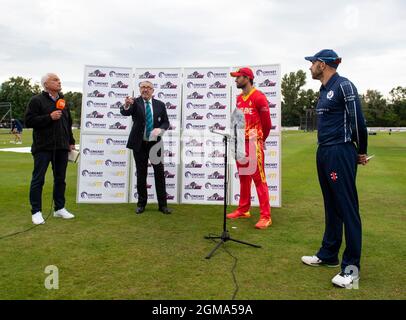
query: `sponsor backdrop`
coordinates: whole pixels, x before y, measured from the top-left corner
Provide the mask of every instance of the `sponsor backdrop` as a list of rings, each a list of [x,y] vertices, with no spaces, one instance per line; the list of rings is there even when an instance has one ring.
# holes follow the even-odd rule
[[[226,133],[230,128],[230,109],[231,93],[229,67],[225,68],[184,68],[183,87],[183,118],[182,127],[183,131],[182,166],[182,203],[218,204],[224,202],[224,149],[222,136],[211,133],[210,128]]]
[[[270,199],[271,206],[277,207],[281,207],[281,78],[280,65],[263,65],[261,66],[253,66],[252,69],[255,75],[254,84],[256,88],[265,94],[269,103],[272,126],[270,134],[266,142],[265,159],[265,169],[267,181],[269,189]],[[240,187],[238,175],[236,166],[232,166],[230,183],[231,187],[231,203],[237,206],[239,199]],[[232,111],[236,106],[236,99],[241,91],[234,86],[232,88]],[[251,192],[253,205],[258,205],[259,203],[254,183],[252,183],[252,188]]]
[[[121,203],[137,201],[135,164],[131,152],[125,146],[132,124],[131,117],[120,117],[119,108],[127,95],[139,96],[139,83],[146,80],[153,82],[155,89],[155,97],[166,104],[169,119],[171,126],[164,136],[165,169],[168,203],[222,204],[224,194],[224,148],[223,137],[209,132],[213,128],[220,132],[229,132],[231,113],[236,104],[236,97],[240,92],[235,86],[229,72],[235,68],[152,68],[147,69],[115,68],[99,66],[85,66],[85,73],[82,108],[81,153],[78,176],[78,202],[105,203]],[[270,104],[272,123],[271,135],[266,142],[265,162],[271,205],[275,207],[281,206],[281,108],[280,65],[253,66],[256,77],[255,84],[258,89],[265,93]],[[229,157],[230,170],[229,199],[230,204],[238,204],[239,194],[239,181],[234,159]],[[149,203],[157,203],[153,171],[150,166],[147,183],[148,189]],[[256,191],[253,185],[252,200],[254,205],[258,205]]]
[[[85,71],[82,106],[82,133],[89,133],[116,134],[130,134],[131,117],[125,117],[120,114],[119,109],[123,102],[126,96],[132,95],[133,89],[132,75],[133,73],[131,68],[116,68],[86,66]]]
[[[182,68],[170,69],[135,69],[135,87],[134,96],[140,96],[139,87],[141,82],[146,81],[150,81],[154,86],[154,98],[163,101],[166,105],[170,127],[163,136],[166,185],[167,197],[168,203],[178,203],[178,186],[180,158],[181,103],[182,77]],[[148,203],[157,203],[157,197],[155,187],[153,167],[149,164],[147,181],[148,195]],[[138,202],[136,184],[137,186],[135,162],[132,156],[131,190],[130,199],[131,202]]]
[[[82,134],[80,143],[81,149],[78,177],[78,188],[77,201],[83,203],[121,203],[128,202],[128,179],[130,164],[129,158],[130,152],[126,148],[127,138],[124,136],[110,135],[94,135]]]

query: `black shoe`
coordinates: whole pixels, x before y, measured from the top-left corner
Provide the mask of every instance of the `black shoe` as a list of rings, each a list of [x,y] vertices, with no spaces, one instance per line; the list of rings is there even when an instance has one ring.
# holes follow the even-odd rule
[[[159,208],[159,211],[165,214],[171,214],[172,212],[172,210],[167,207],[163,207]]]
[[[137,207],[135,211],[137,215],[138,214],[142,214],[145,210],[145,207]]]

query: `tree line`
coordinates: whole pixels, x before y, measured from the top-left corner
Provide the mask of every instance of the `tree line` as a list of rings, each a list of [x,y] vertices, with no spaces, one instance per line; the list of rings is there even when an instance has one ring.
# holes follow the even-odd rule
[[[406,87],[399,86],[392,89],[389,93],[389,97],[385,98],[382,93],[377,90],[368,89],[365,93],[360,95],[363,110],[368,126],[373,127],[406,127]],[[307,109],[314,110],[316,106],[318,98],[318,92],[311,89],[302,89],[306,84],[306,73],[302,69],[295,72],[291,72],[283,76],[281,85],[282,95],[282,126],[299,126],[301,117],[305,115]],[[10,102],[12,106],[13,117],[22,120],[24,117],[24,113],[29,100],[32,96],[41,92],[41,87],[37,84],[33,84],[31,79],[27,79],[19,76],[10,78],[1,84],[0,91],[0,102]],[[80,125],[82,97],[82,93],[69,91],[63,94],[70,108],[73,120],[75,125]]]

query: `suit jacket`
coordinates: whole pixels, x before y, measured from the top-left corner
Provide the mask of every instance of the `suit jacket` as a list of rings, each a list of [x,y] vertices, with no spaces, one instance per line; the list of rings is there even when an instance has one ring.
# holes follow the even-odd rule
[[[120,113],[125,116],[132,116],[133,124],[129,137],[127,145],[127,148],[132,149],[136,152],[140,150],[141,144],[143,140],[146,122],[145,109],[144,101],[142,97],[138,97],[134,102],[129,108],[128,110],[125,110],[123,105],[120,109]],[[168,118],[165,104],[160,100],[152,99],[153,117],[153,128],[159,128],[165,130],[169,129],[169,122]],[[161,141],[161,137],[158,137],[158,142]]]

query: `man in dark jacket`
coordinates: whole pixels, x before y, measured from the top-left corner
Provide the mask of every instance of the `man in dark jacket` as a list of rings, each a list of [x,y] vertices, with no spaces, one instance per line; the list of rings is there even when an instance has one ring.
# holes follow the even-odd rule
[[[54,181],[53,197],[54,201],[54,217],[58,217],[66,219],[74,218],[74,215],[68,212],[65,208],[65,190],[66,186],[65,179],[68,160],[68,152],[75,148],[75,142],[72,131],[72,121],[69,109],[64,100],[61,92],[61,82],[57,75],[49,73],[41,78],[41,83],[44,89],[42,93],[32,97],[28,105],[25,115],[25,123],[27,128],[33,128],[33,142],[31,150],[34,160],[34,167],[30,189],[30,201],[32,209],[32,220],[34,224],[45,224],[42,214],[42,191],[45,179],[45,175],[50,162],[52,166]]]
[[[132,149],[136,165],[137,175],[137,185],[138,201],[136,213],[140,214],[144,212],[148,197],[146,184],[148,167],[148,160],[150,160],[154,170],[155,182],[159,206],[159,210],[165,214],[170,214],[171,210],[167,207],[167,199],[164,169],[163,144],[161,138],[163,134],[169,127],[169,123],[165,104],[161,101],[152,98],[154,87],[150,81],[145,81],[140,84],[140,90],[141,96],[136,99],[128,96],[125,101],[125,105],[120,108],[121,115],[132,116],[133,126],[127,144],[127,148]]]

